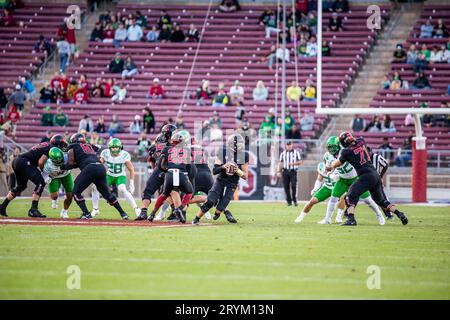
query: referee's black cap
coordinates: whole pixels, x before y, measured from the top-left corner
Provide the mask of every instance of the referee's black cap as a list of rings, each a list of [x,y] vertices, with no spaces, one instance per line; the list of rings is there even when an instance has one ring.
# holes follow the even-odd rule
[[[292,141],[288,141],[287,140],[286,145],[291,145],[292,143]]]

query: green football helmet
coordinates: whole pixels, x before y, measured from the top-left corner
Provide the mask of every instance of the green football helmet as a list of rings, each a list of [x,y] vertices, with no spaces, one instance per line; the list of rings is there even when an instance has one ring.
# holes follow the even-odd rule
[[[110,140],[108,144],[108,147],[112,155],[114,156],[118,155],[123,148],[123,146],[121,142],[118,138],[114,138]]]
[[[341,147],[339,140],[339,138],[335,136],[330,136],[326,143],[326,149],[333,155],[335,155],[340,151]]]
[[[62,150],[60,148],[56,147],[52,147],[49,151],[49,157],[55,165],[59,166],[63,164],[64,164],[64,154]]]

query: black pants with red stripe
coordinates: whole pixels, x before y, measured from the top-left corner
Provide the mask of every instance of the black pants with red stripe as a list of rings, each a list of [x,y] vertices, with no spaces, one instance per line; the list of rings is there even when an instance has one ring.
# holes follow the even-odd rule
[[[20,156],[13,160],[12,165],[16,179],[16,183],[15,187],[10,190],[14,196],[18,196],[23,191],[27,188],[28,181],[30,181],[35,185],[34,194],[41,196],[42,193],[46,184],[43,178],[39,169],[35,166],[30,164],[29,160]]]
[[[74,182],[74,187],[73,194],[74,198],[77,203],[84,201],[84,197],[82,195],[83,191],[88,188],[92,184],[94,184],[99,192],[106,201],[110,204],[114,204],[117,200],[117,199],[110,191],[107,185],[106,178],[106,169],[102,164],[98,163],[91,163],[81,170],[80,174],[77,177]]]

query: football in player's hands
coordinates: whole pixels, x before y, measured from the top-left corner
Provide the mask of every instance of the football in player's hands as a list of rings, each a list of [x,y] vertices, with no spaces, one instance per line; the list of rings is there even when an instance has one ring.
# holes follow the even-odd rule
[[[236,171],[238,168],[237,164],[232,161],[228,161],[224,166],[227,175],[234,175]]]

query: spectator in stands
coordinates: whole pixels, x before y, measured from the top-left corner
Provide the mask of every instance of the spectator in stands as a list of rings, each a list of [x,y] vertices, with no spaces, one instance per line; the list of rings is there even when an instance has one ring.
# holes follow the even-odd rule
[[[114,94],[113,88],[114,86],[114,82],[113,78],[108,78],[105,82],[104,80],[102,84],[103,90],[103,97],[112,97]]]
[[[436,125],[434,116],[430,114],[424,114],[421,119],[422,126],[425,127],[429,128],[430,127],[434,127]]]
[[[260,26],[264,26],[264,22],[266,17],[270,15],[270,14],[274,12],[271,9],[267,8],[265,8],[263,12],[258,19],[258,23]]]
[[[240,10],[240,6],[238,0],[222,0],[220,5],[219,6],[219,10],[222,12],[234,12]]]
[[[120,44],[120,42],[122,42],[127,40],[127,31],[123,23],[120,23],[118,29],[115,31],[114,40],[113,42],[115,47],[118,48]]]
[[[20,114],[17,109],[17,107],[13,104],[12,103],[9,107],[9,109],[7,115],[7,120],[12,122],[13,126],[14,125],[20,120]]]
[[[106,11],[100,14],[99,17],[99,23],[101,23],[106,22],[104,23],[109,23],[111,20],[112,15],[110,10],[106,10]]]
[[[296,140],[301,139],[301,132],[297,124],[294,123],[290,129],[286,131],[286,139],[292,140]]]
[[[181,26],[177,24],[175,27],[175,29],[172,33],[170,39],[171,42],[176,42],[180,43],[181,42],[185,42],[186,37],[185,36],[184,32],[182,31]]]
[[[204,141],[209,141],[210,139],[210,131],[209,122],[208,120],[204,120],[202,126],[201,131],[202,137]]]
[[[305,101],[316,101],[316,89],[313,85],[311,80],[309,79],[307,79],[305,88],[302,93],[304,102]]]
[[[418,73],[423,71],[423,70],[427,69],[428,63],[428,62],[425,55],[421,52],[419,53],[414,65],[414,72]]]
[[[147,138],[147,136],[145,132],[142,132],[139,137],[136,143],[137,147],[135,150],[135,154],[140,157],[145,156],[147,155],[147,151],[150,145],[150,141]]]
[[[382,125],[380,120],[379,117],[380,116],[374,115],[372,119],[366,126],[364,130],[366,132],[381,132]]]
[[[98,22],[97,22],[92,32],[91,33],[89,40],[92,41],[100,42],[103,41],[104,33],[103,35],[103,30],[101,24]]]
[[[40,142],[42,143],[45,142],[50,142],[51,138],[52,138],[53,134],[52,130],[47,130],[45,136],[41,138]],[[52,118],[53,120],[53,117]]]
[[[74,79],[72,79],[69,84],[66,93],[66,97],[69,103],[74,103],[74,94],[75,92],[78,88],[78,82]]]
[[[143,123],[141,119],[140,115],[135,115],[134,119],[130,124],[129,128],[129,132],[132,134],[140,134],[143,130]]]
[[[431,22],[428,18],[425,23],[425,24],[422,25],[420,29],[421,30],[420,34],[420,38],[431,38],[433,34],[433,25],[432,27]]]
[[[284,60],[288,63],[290,62],[290,53],[288,48],[283,49],[281,46],[279,46],[276,51],[276,57],[280,63]]]
[[[88,133],[89,133],[93,132],[94,128],[94,124],[92,120],[88,114],[87,114],[80,120],[78,130],[77,132],[79,133],[83,130]]]
[[[162,9],[160,18],[159,18],[157,23],[160,30],[162,30],[165,24],[169,31],[172,29],[172,23],[170,15],[168,14],[166,10],[163,10]]]
[[[446,114],[435,114],[434,116],[433,114],[435,124],[438,126],[446,127],[450,127],[450,115]],[[441,102],[440,107],[441,108],[445,109],[446,108],[450,108],[450,102]]]
[[[128,28],[127,33],[127,37],[128,41],[136,42],[141,40],[143,36],[143,32],[141,27],[138,25],[137,25],[135,20],[133,19],[131,24]]]
[[[277,34],[281,31],[278,27],[278,20],[276,14],[273,12],[269,12],[267,16],[264,18],[263,22],[265,26],[265,36],[266,38],[270,38],[271,33],[277,33]]]
[[[381,130],[382,132],[395,133],[396,131],[395,125],[393,121],[391,119],[390,115],[384,115],[384,119],[381,126]]]
[[[94,131],[97,133],[105,133],[106,131],[106,127],[104,121],[104,117],[102,114],[97,121],[96,124]]]
[[[348,1],[346,0],[336,0],[334,3],[333,8],[335,12],[339,12],[340,13],[344,12],[348,12]]]
[[[407,55],[404,49],[402,44],[397,44],[396,48],[393,54],[393,58],[392,63],[405,63],[406,61]]]
[[[409,137],[404,140],[403,146],[398,149],[397,153],[397,157],[395,158],[395,162],[396,166],[401,167],[405,167],[406,162],[412,160],[412,137]]]
[[[78,82],[79,86],[87,91],[88,91],[89,85],[88,81],[87,80],[87,76],[85,74],[81,74]]]
[[[301,38],[299,42],[298,48],[298,52],[299,56],[304,57],[308,57],[307,50],[307,40],[303,38]]]
[[[40,91],[40,97],[39,102],[42,103],[54,103],[56,100],[54,89],[51,87],[49,82],[46,82]]]
[[[414,116],[412,114],[408,113],[405,117],[404,121],[404,125],[408,127],[409,126],[414,126],[415,124]]]
[[[443,61],[444,51],[444,47],[441,48],[441,50],[438,46],[434,46],[431,52],[430,57],[430,62],[431,64],[438,63],[442,63]]]
[[[26,95],[22,92],[20,84],[17,84],[15,88],[16,89],[15,92],[10,95],[8,101],[8,106],[13,105],[16,107],[19,112],[20,112],[23,110],[25,101],[26,101]]]
[[[300,86],[298,84],[296,80],[292,81],[291,86],[287,88],[286,93],[286,95],[288,99],[288,101],[295,102],[299,101],[302,95],[302,90]]]
[[[87,143],[91,143],[90,144],[103,146],[104,144],[104,139],[103,139],[94,131],[93,130],[88,138],[87,136]],[[112,19],[114,17],[113,15]]]
[[[97,78],[97,79],[95,83],[92,87],[90,92],[90,96],[93,97],[103,97],[103,87],[101,82],[101,78]]]
[[[329,20],[328,27],[329,31],[341,31],[343,30],[342,21],[341,16],[340,18],[336,12],[333,12],[332,16]]]
[[[444,38],[449,36],[448,31],[442,19],[438,19],[438,21],[436,25],[434,27],[433,34],[433,38]]]
[[[441,46],[441,50],[443,50],[443,54],[442,61],[444,63],[450,63],[450,42],[447,48],[443,45]]]
[[[417,77],[414,82],[412,88],[415,89],[421,90],[422,89],[430,89],[431,87],[430,83],[429,83],[428,79],[423,72],[419,72],[417,75]]]
[[[112,30],[116,31],[119,27],[119,23],[117,19],[116,15],[112,15],[111,18],[110,23]]]
[[[171,32],[167,25],[168,24],[163,24],[162,28],[159,33],[158,37],[158,41],[164,43],[169,41],[171,37]]]
[[[295,120],[291,113],[291,108],[287,108],[285,112],[285,120],[284,118],[285,125],[285,129],[286,131],[290,130],[293,125],[295,124]]]
[[[270,49],[269,53],[267,56],[262,58],[261,61],[263,62],[267,61],[268,66],[271,71],[273,71],[272,65],[276,62],[276,53],[277,49],[276,45],[272,45]]]
[[[19,82],[19,85],[20,83],[22,89],[25,90],[26,98],[27,100],[31,101],[32,105],[32,107],[34,107],[36,100],[36,90],[31,80],[30,76],[27,75],[26,77],[22,77]]]
[[[121,55],[118,51],[115,55],[115,58],[110,62],[109,67],[109,71],[112,73],[122,73],[124,68],[124,62],[122,58],[121,59]]]
[[[152,27],[147,34],[146,38],[148,42],[157,42],[158,40],[159,35],[159,31],[157,30],[156,26],[152,26]]]
[[[391,86],[391,82],[388,77],[389,76],[385,75],[382,80],[381,85],[382,89],[387,90],[389,90]]]
[[[407,53],[407,57],[406,62],[408,64],[415,64],[415,63],[418,58],[418,52],[415,45],[413,44],[411,44],[409,49]]]
[[[304,112],[303,118],[302,116],[300,119],[300,125],[301,131],[312,131],[313,129],[314,119],[313,114],[312,116],[307,108]]]
[[[150,99],[162,99],[164,96],[164,90],[163,86],[159,83],[159,79],[158,78],[154,78],[152,86],[151,86],[147,95],[147,98]]]
[[[130,55],[128,55],[124,63],[124,67],[122,73],[122,79],[128,78],[132,78],[134,75],[138,73],[138,70],[136,65],[132,59]]]
[[[175,121],[175,126],[180,130],[184,130],[186,127],[184,121],[182,111],[178,112]]]
[[[57,112],[54,116],[53,121],[53,126],[65,127],[69,124],[69,120],[67,115],[63,113],[63,111],[61,107],[57,107]]]
[[[197,102],[197,106],[204,105],[206,100],[210,100],[213,96],[213,92],[211,88],[210,87],[210,81],[208,80],[203,80],[201,85],[196,91],[195,98],[196,96]]]
[[[126,97],[127,91],[126,87],[125,87],[124,83],[120,83],[120,85],[115,85],[113,88],[114,92],[115,92],[112,98],[111,99],[112,102],[115,102],[122,103]]]
[[[421,51],[421,52],[425,57],[427,61],[428,62],[429,62],[431,55],[431,53],[426,44],[422,44]]]
[[[197,29],[194,24],[190,24],[190,26],[186,36],[186,41],[189,42],[198,42],[200,39],[200,35],[198,30]]]
[[[209,126],[216,125],[218,126],[216,127],[222,128],[222,120],[218,112],[216,111],[213,112],[213,118],[212,116],[209,120]]]
[[[143,110],[143,119],[144,129],[147,134],[154,133],[156,124],[155,122],[155,118],[153,113],[148,106]]]
[[[257,82],[256,86],[253,90],[253,100],[258,101],[266,101],[268,97],[268,90],[265,86],[263,80],[262,82],[261,80]]]
[[[89,94],[87,89],[82,87],[80,83],[78,86],[78,88],[73,94],[73,99],[75,104],[83,104],[87,103],[89,98]]]
[[[392,146],[390,142],[388,137],[383,137],[383,143],[377,148],[379,148],[379,152],[381,155],[381,156],[390,161],[392,161],[394,157],[393,147]]]
[[[51,54],[52,48],[51,44],[50,43],[45,37],[42,33],[39,37],[39,39],[35,44],[35,51],[38,52],[44,52],[45,54],[45,58],[46,58]]]
[[[329,44],[327,40],[323,40],[322,45],[322,56],[330,56],[331,54],[331,47],[330,49]]]
[[[353,132],[358,132],[363,131],[366,126],[365,119],[358,114],[355,114],[353,119],[352,119],[350,123],[350,127]]]
[[[3,115],[6,109],[8,103],[8,99],[4,91],[4,88],[0,88],[0,114]]]
[[[395,70],[394,75],[392,81],[391,81],[389,89],[392,90],[400,90],[402,87],[402,80],[400,75],[397,70],[396,72]]]
[[[12,14],[10,10],[6,9],[3,10],[3,15],[1,19],[0,20],[0,26],[8,27],[13,26],[14,26],[15,22]]]
[[[61,37],[57,43],[58,53],[59,54],[60,70],[61,73],[64,73],[71,53],[70,45],[64,37]]]
[[[234,81],[234,85],[230,87],[229,94],[231,98],[231,100],[236,106],[243,105],[244,103],[244,89],[240,84],[239,80]]]
[[[113,43],[114,41],[115,35],[115,31],[112,27],[111,24],[107,24],[103,31],[103,42],[106,43]]]
[[[309,40],[307,41],[306,48],[306,54],[308,57],[312,57],[317,56],[317,42],[315,36],[311,36]]]
[[[332,13],[334,10],[334,1],[336,0],[323,0],[322,5],[323,14],[324,13]]]
[[[123,126],[116,114],[113,114],[112,116],[112,120],[109,126],[108,131],[109,136],[112,137],[116,134],[118,133],[122,133],[123,131]]]
[[[271,121],[271,117],[268,115],[266,115],[263,122],[261,124],[259,130],[259,137],[264,139],[265,138],[270,138],[273,133],[274,135],[275,131],[275,124]]]
[[[214,98],[212,102],[212,106],[215,107],[224,107],[230,104],[231,102],[231,100],[229,96],[225,90],[225,86],[224,83],[219,83],[218,87],[218,91]]]
[[[136,12],[136,24],[142,29],[148,28],[147,27],[147,19],[145,15],[143,15],[139,10],[137,11]]]

